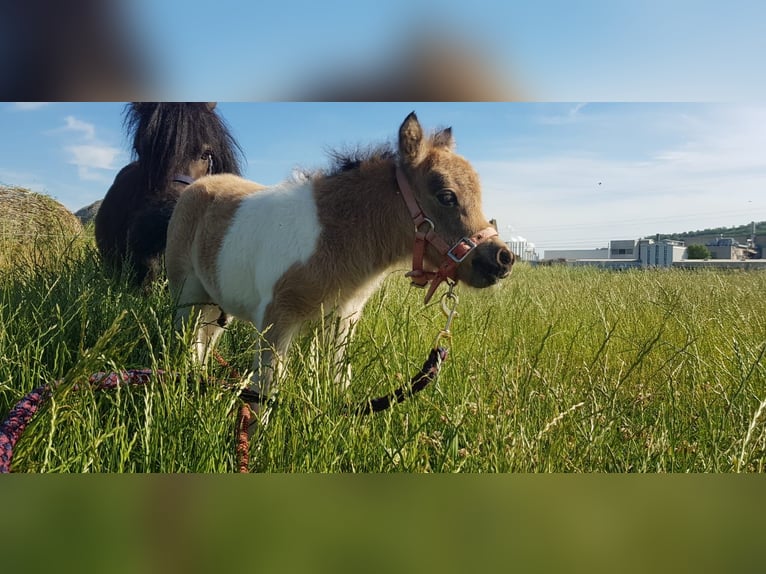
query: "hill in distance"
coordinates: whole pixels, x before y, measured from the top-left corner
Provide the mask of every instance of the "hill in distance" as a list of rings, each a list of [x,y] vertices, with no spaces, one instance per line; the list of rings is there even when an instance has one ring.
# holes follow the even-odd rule
[[[747,239],[753,235],[753,223],[751,222],[740,226],[711,228],[700,230],[671,234],[657,234],[648,237],[653,237],[659,239],[667,239],[683,241],[687,245],[691,245],[695,244],[704,245],[721,237],[729,237],[733,238],[740,243],[745,244]],[[755,239],[756,244],[764,243],[766,236],[766,221],[755,222]]]

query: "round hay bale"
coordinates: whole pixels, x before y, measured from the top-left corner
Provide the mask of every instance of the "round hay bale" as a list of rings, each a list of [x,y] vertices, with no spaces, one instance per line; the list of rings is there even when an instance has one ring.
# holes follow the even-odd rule
[[[61,204],[49,196],[33,192],[24,188],[0,185],[0,240],[23,243],[41,240],[46,238],[69,239],[83,231],[82,224],[74,215]]]
[[[100,206],[103,200],[97,200],[89,205],[82,208],[75,212],[75,217],[77,217],[83,226],[86,226],[94,220]]]

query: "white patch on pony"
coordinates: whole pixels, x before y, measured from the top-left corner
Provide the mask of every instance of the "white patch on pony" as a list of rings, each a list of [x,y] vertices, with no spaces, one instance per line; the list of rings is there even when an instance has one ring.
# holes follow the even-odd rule
[[[245,320],[252,321],[260,331],[265,327],[262,323],[265,311],[272,298],[274,284],[293,264],[306,262],[315,250],[321,229],[313,196],[313,184],[309,181],[285,183],[259,191],[243,199],[234,216],[222,244],[217,263],[218,282],[221,299],[217,302],[226,312]]]

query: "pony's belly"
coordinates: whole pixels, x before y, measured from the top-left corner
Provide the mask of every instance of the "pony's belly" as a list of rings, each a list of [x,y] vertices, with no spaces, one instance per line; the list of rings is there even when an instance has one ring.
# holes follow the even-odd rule
[[[263,300],[263,305],[259,304],[254,306],[249,302],[244,303],[240,301],[230,300],[220,304],[221,309],[229,316],[233,317],[240,320],[253,323],[259,331],[264,330],[263,319],[264,312],[270,300]]]

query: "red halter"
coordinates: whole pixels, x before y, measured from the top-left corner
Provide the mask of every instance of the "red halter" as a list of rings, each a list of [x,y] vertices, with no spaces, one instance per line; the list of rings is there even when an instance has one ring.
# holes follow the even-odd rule
[[[440,284],[447,279],[456,281],[456,273],[458,265],[480,244],[497,235],[497,230],[491,226],[483,229],[470,237],[464,237],[451,247],[435,230],[433,221],[426,216],[418,203],[410,186],[402,170],[397,165],[396,170],[396,176],[399,188],[415,225],[415,238],[413,253],[412,270],[405,275],[411,278],[412,284],[419,287],[424,287],[431,282],[423,303],[427,304]],[[426,271],[423,267],[426,243],[431,243],[444,258],[436,271]]]

